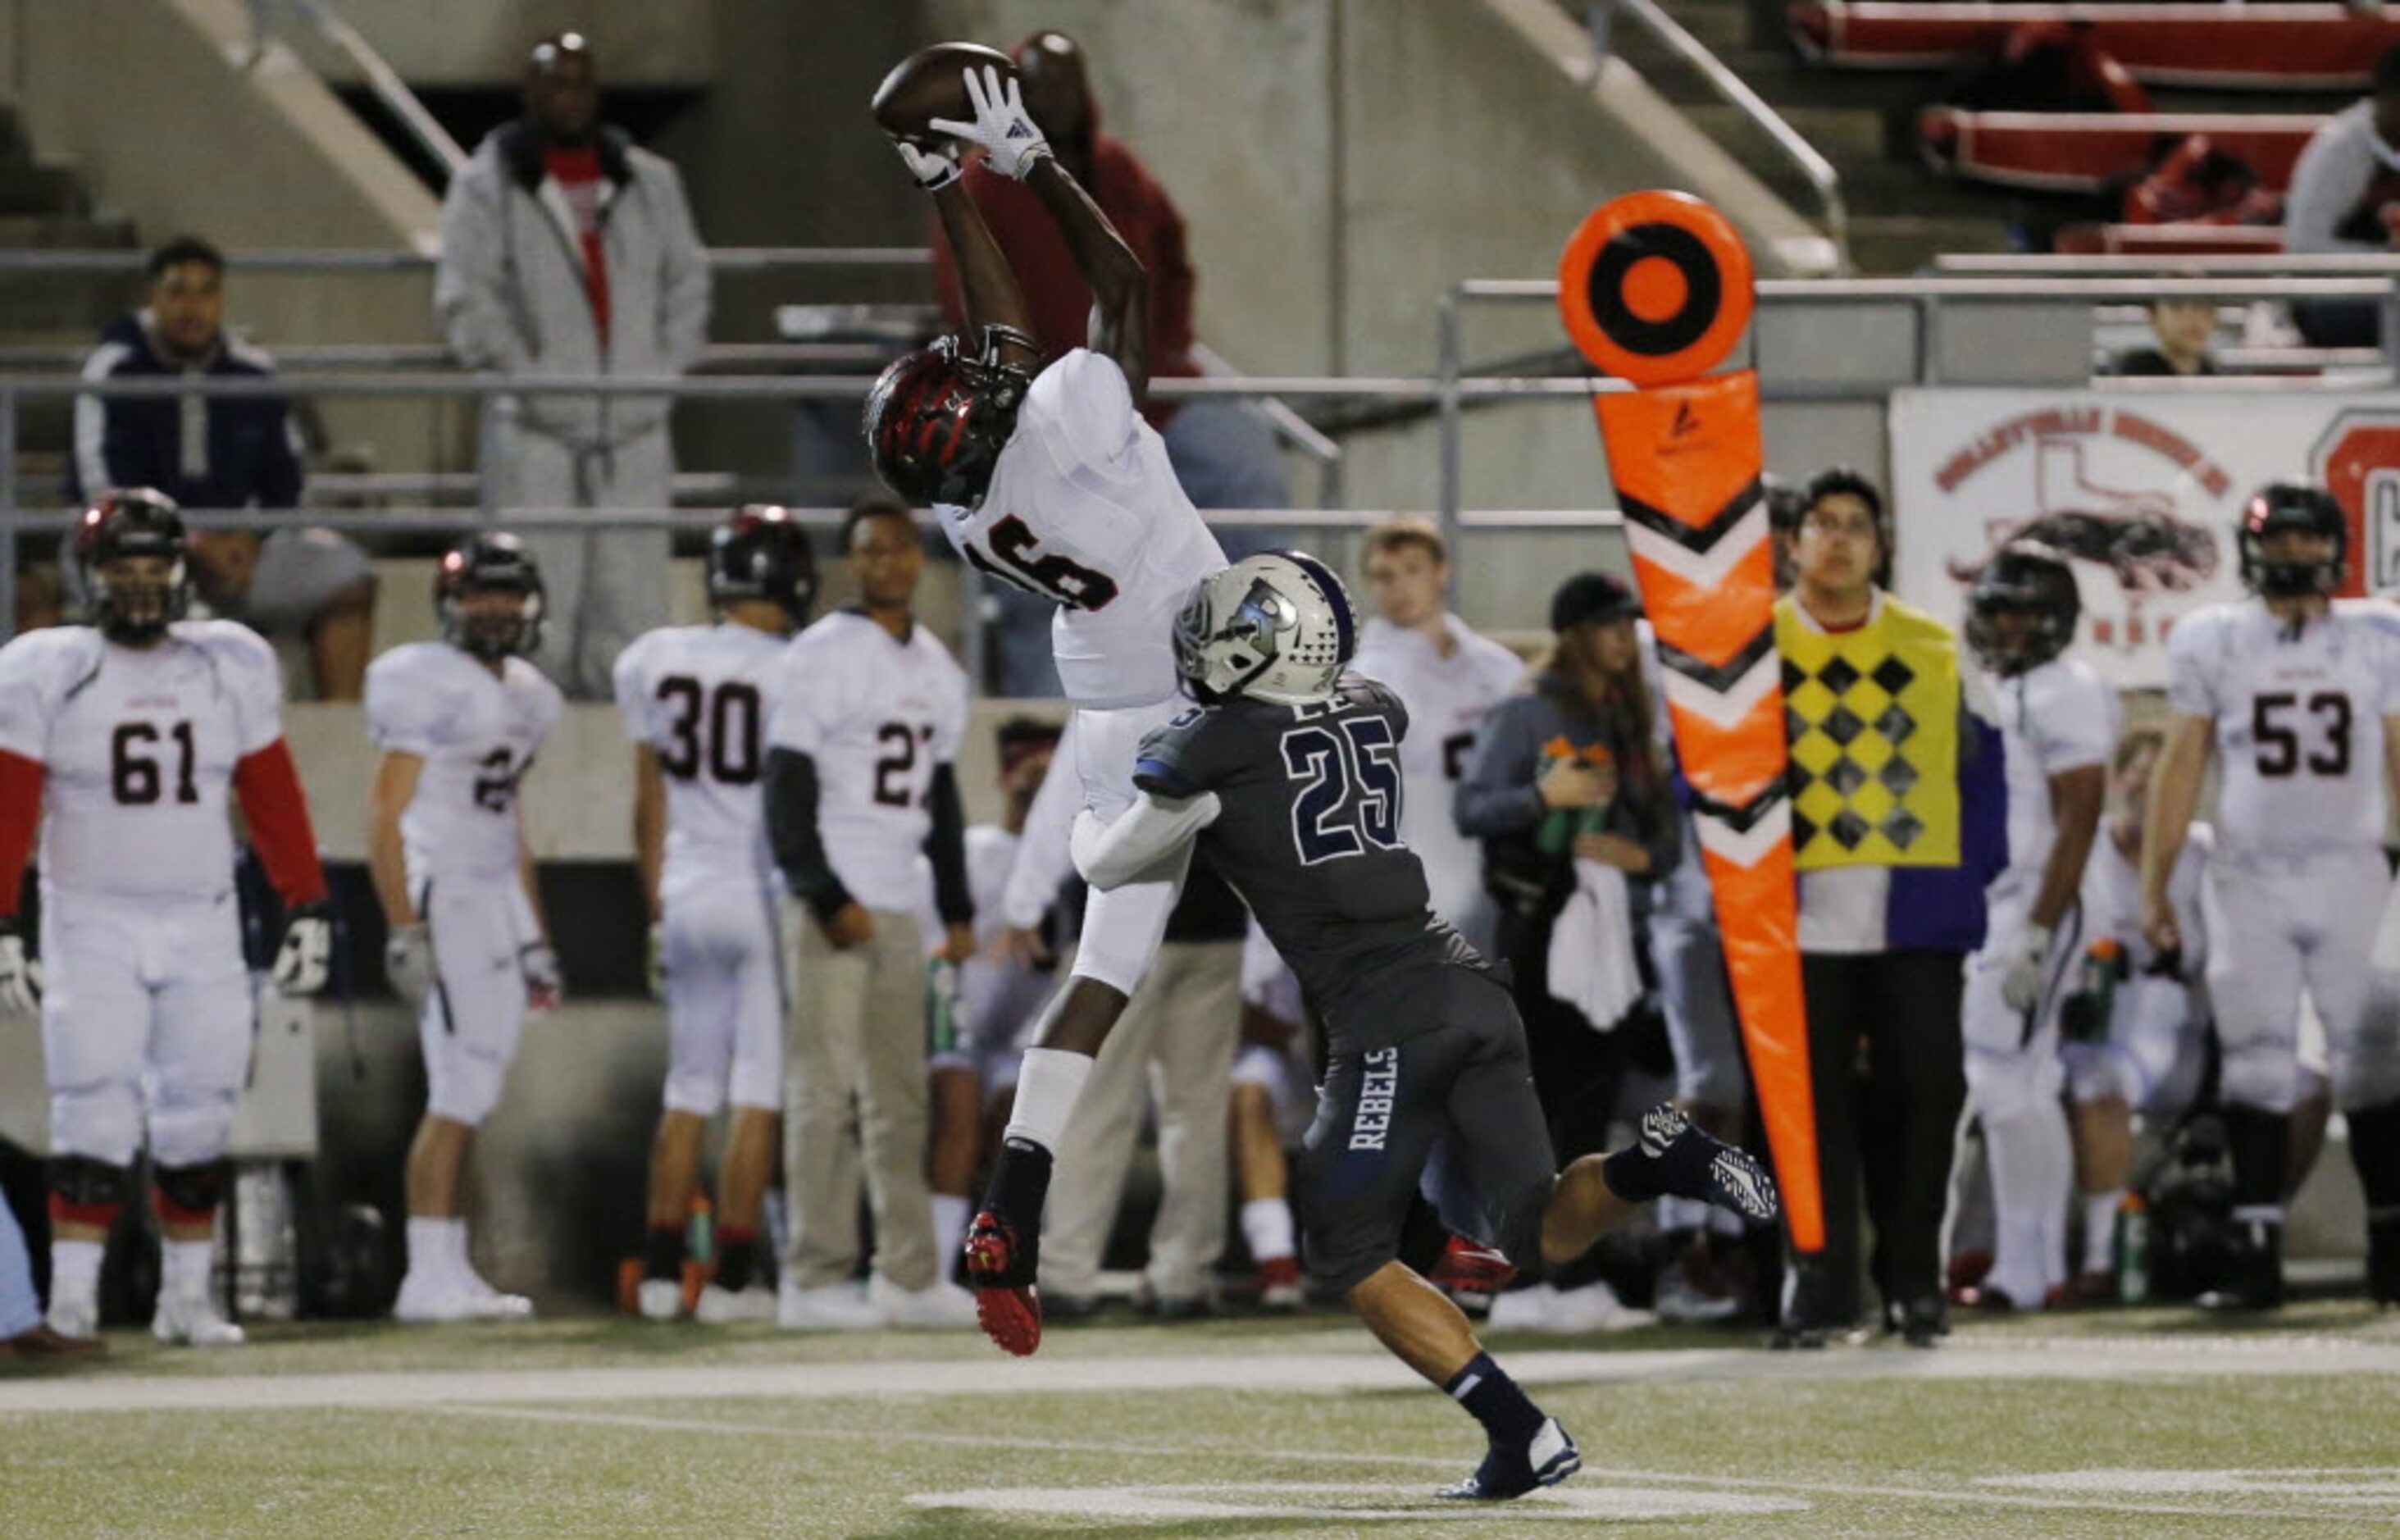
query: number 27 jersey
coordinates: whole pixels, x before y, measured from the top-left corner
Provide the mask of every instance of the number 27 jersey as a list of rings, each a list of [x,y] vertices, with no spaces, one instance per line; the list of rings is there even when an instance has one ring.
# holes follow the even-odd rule
[[[2178,622],[2169,638],[2170,703],[2175,714],[2211,717],[2223,776],[2216,828],[2219,850],[2232,861],[2246,853],[2289,856],[2372,847],[2383,835],[2384,716],[2400,711],[2400,612],[2377,601],[2337,601],[2329,615],[2295,634],[2257,599],[2205,608]]]
[[[1030,387],[979,508],[939,507],[942,526],[962,556],[986,575],[1060,603],[1053,632],[1055,658],[1065,691],[1080,706],[1101,709],[1148,704],[1172,696],[1178,688],[1170,640],[1171,620],[1198,579],[1227,565],[1220,548],[1182,490],[1157,433],[1139,416],[1125,375],[1112,359],[1076,348],[1044,368]]]
[[[446,643],[420,642],[395,647],[375,660],[366,674],[365,706],[371,737],[380,750],[418,756],[425,765],[401,825],[412,886],[436,878],[500,879],[516,873],[520,840],[518,785],[564,706],[557,688],[525,658],[508,657],[498,675],[463,650]]]

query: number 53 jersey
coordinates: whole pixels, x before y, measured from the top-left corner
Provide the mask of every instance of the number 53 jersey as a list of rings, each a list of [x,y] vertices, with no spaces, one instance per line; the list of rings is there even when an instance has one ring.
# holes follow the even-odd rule
[[[1226,565],[1223,552],[1180,485],[1161,440],[1138,413],[1125,375],[1112,359],[1075,348],[1043,369],[1030,387],[980,507],[940,506],[942,527],[964,558],[987,576],[1060,603],[1053,629],[1054,654],[1065,692],[1080,707],[1101,709],[1147,704],[1172,697],[1179,688],[1171,649],[1171,622],[1196,580]]]
[[[41,873],[46,890],[157,898],[210,898],[231,889],[234,855],[226,802],[238,761],[280,739],[280,675],[271,647],[255,634],[232,621],[175,621],[160,643],[142,650],[110,644],[95,629],[75,625],[31,632],[0,649],[0,749],[45,766]]]
[[[375,661],[366,675],[365,702],[370,736],[380,751],[413,755],[425,761],[417,787],[400,823],[412,888],[432,879],[491,880],[515,876],[521,834],[516,797],[520,782],[562,711],[561,692],[534,664],[520,657],[508,657],[498,675],[467,652],[445,642],[420,642],[397,647]]]
[[[2400,612],[2379,601],[2336,601],[2330,613],[2296,633],[2255,599],[2202,609],[2177,623],[2169,637],[2170,705],[2175,714],[2211,717],[2223,776],[2216,827],[2219,852],[2236,863],[2244,854],[2296,856],[2371,849],[2385,827],[2383,718],[2400,711]]]

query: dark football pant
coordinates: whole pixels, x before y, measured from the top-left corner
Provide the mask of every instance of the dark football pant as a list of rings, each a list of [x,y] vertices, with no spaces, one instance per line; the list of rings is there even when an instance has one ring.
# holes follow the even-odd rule
[[[1521,1270],[1538,1273],[1541,1220],[1556,1174],[1540,1103],[1534,1091],[1521,1028],[1507,990],[1480,972],[1447,966],[1411,972],[1351,1004],[1348,1014],[1386,1026],[1418,1016],[1433,1022],[1390,1046],[1362,1049],[1342,1044],[1340,1021],[1330,1024],[1335,1042],[1296,1174],[1295,1192],[1311,1275],[1324,1288],[1345,1291],[1394,1260],[1428,1158],[1446,1138],[1445,1175],[1452,1197],[1464,1196],[1484,1220],[1484,1236]]]

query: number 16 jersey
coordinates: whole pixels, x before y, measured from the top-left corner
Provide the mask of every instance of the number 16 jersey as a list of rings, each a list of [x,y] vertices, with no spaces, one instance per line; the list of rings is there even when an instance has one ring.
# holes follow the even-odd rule
[[[1179,685],[1171,649],[1171,621],[1196,580],[1226,565],[1223,553],[1175,477],[1162,440],[1139,416],[1124,372],[1111,358],[1076,348],[1044,368],[1030,387],[979,508],[938,507],[942,526],[963,557],[988,576],[1060,603],[1053,632],[1054,654],[1064,690],[1078,706],[1099,709],[1144,705],[1174,696]]]
[[[2200,610],[2177,623],[2169,637],[2170,705],[2175,714],[2210,717],[2222,765],[2216,835],[2221,856],[2237,864],[2244,854],[2287,857],[2372,848],[2383,836],[2384,716],[2400,711],[2400,612],[2378,601],[2336,601],[2329,614],[2297,632],[2253,599]]]
[[[524,658],[509,657],[498,675],[465,651],[445,642],[419,642],[397,647],[375,660],[366,675],[365,702],[370,734],[378,750],[414,755],[424,761],[416,789],[400,822],[412,889],[438,877],[486,880],[515,876],[519,856],[518,785],[564,706],[559,689]]]

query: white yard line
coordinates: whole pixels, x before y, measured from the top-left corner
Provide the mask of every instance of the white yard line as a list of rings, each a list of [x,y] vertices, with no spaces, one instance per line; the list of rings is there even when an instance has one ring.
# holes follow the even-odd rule
[[[666,1365],[291,1374],[48,1377],[0,1381],[0,1414],[170,1410],[280,1410],[427,1404],[564,1403],[902,1396],[979,1396],[1146,1390],[1268,1390],[1286,1395],[1412,1387],[1418,1380],[1362,1340],[1357,1352],[1074,1356],[831,1363]],[[1566,1350],[1511,1351],[1503,1356],[1516,1379],[1541,1383],[1674,1380],[2154,1380],[2213,1376],[2400,1375],[2400,1343],[2324,1336],[2024,1340],[1990,1345],[1951,1345],[1930,1351],[1834,1349],[1784,1353],[1732,1348],[1610,1352]]]

